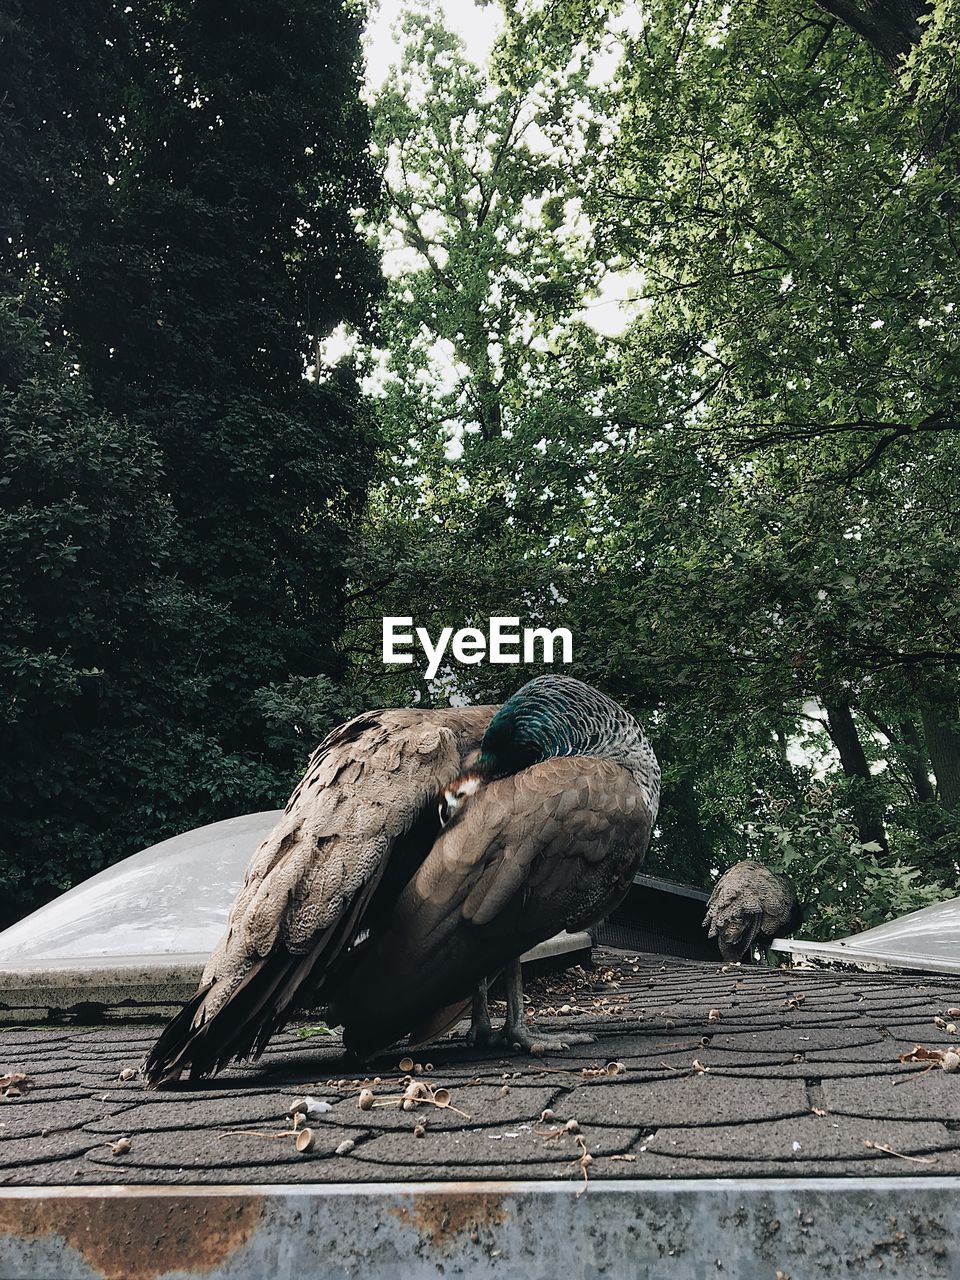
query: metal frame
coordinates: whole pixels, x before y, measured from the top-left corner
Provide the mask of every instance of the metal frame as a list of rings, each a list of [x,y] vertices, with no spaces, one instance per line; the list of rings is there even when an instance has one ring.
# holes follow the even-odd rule
[[[8,1280],[180,1280],[199,1275],[211,1280],[355,1280],[432,1280],[436,1277],[467,1276],[482,1280],[597,1280],[703,1280],[712,1276],[737,1280],[832,1280],[880,1273],[888,1280],[956,1277],[960,1272],[960,1177],[836,1178],[593,1182],[579,1197],[577,1182],[470,1182],[418,1184],[0,1188],[0,1277]]]

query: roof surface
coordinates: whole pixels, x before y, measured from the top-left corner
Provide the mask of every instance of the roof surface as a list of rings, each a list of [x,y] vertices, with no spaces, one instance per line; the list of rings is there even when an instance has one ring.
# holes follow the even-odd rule
[[[137,1079],[119,1080],[121,1070],[137,1067],[159,1031],[153,1024],[12,1026],[0,1031],[0,1071],[27,1073],[23,1096],[0,1099],[0,1185],[90,1187],[102,1184],[360,1183],[534,1179],[582,1181],[625,1179],[960,1175],[960,1075],[898,1061],[915,1046],[957,1046],[960,1036],[933,1021],[960,1005],[960,979],[908,974],[834,974],[650,959],[597,951],[594,966],[529,982],[537,1028],[590,1030],[597,1041],[543,1058],[468,1050],[460,1034],[410,1055],[424,1070],[413,1077],[449,1090],[451,1106],[357,1108],[358,1091],[366,1084],[383,1103],[402,1092],[401,1051],[380,1057],[365,1074],[345,1065],[337,1036],[301,1036],[295,1027],[277,1037],[260,1062],[233,1067],[199,1090],[183,1085],[146,1093]],[[308,1094],[332,1104],[312,1125],[313,1150],[298,1154],[285,1116],[294,1099]],[[119,1138],[129,1138],[129,1150],[112,1154]],[[355,1144],[347,1154],[334,1153],[347,1140]],[[557,1131],[574,1119],[580,1131]]]

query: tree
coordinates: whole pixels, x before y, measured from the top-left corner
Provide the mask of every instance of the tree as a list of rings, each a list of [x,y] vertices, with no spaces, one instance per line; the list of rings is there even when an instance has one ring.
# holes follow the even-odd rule
[[[86,870],[177,830],[279,801],[310,742],[293,729],[278,734],[272,719],[291,691],[318,677],[336,689],[344,668],[338,647],[347,559],[374,462],[375,432],[350,368],[310,381],[303,376],[316,343],[342,321],[369,327],[378,280],[376,257],[355,225],[356,209],[375,205],[379,181],[367,154],[368,124],[360,98],[359,12],[347,5],[317,6],[302,0],[261,4],[198,0],[107,7],[82,0],[25,5],[9,0],[0,16],[4,53],[13,73],[0,110],[0,200],[9,234],[0,245],[0,278],[7,311],[7,428],[23,479],[5,492],[18,552],[6,586],[26,595],[10,644],[24,637],[24,668],[9,667],[13,705],[34,745],[10,781],[24,799],[6,836],[9,875],[39,867],[40,896]],[[53,540],[59,587],[31,584],[27,563]],[[54,793],[53,742],[65,740],[69,785]],[[45,673],[24,703],[31,669]]]
[[[949,32],[926,25],[908,93],[856,33],[816,9],[662,2],[652,9],[567,3],[509,7],[506,36],[472,95],[499,108],[531,95],[548,140],[535,167],[515,173],[506,207],[531,209],[523,235],[546,245],[553,212],[577,200],[577,243],[592,285],[602,277],[639,280],[630,328],[607,339],[582,325],[586,293],[568,292],[554,312],[527,287],[525,322],[481,331],[481,352],[495,346],[495,413],[484,413],[484,368],[467,341],[470,283],[479,279],[485,317],[501,315],[483,289],[500,272],[524,287],[527,261],[494,241],[483,248],[449,207],[472,188],[457,181],[466,108],[444,87],[465,73],[421,15],[412,18],[413,48],[440,51],[419,60],[428,89],[407,113],[417,142],[390,187],[396,226],[422,218],[417,256],[391,285],[392,385],[385,406],[407,458],[384,492],[405,499],[404,546],[422,539],[433,555],[409,562],[429,616],[482,609],[496,598],[497,570],[523,584],[510,611],[556,592],[578,639],[578,669],[645,715],[666,765],[662,830],[654,853],[663,869],[699,879],[747,852],[815,867],[825,933],[875,916],[886,891],[892,912],[958,881],[957,842],[950,788],[958,662],[956,474],[955,171],[949,147],[928,145],[940,127],[931,86],[948,79]],[[446,388],[430,367],[429,353],[445,338],[460,379]],[[495,170],[481,147],[480,176],[503,199],[510,147]],[[389,93],[377,107],[385,137],[407,137]],[[550,357],[541,365],[526,360],[521,333],[544,335]],[[390,591],[369,576],[373,617]],[[456,446],[443,449],[437,425],[453,423]],[[620,55],[610,83],[591,69]],[[480,683],[458,670],[457,688]]]

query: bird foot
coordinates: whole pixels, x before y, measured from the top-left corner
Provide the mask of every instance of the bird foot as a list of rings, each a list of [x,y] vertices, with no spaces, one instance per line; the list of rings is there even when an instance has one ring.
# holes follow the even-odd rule
[[[475,1016],[466,1035],[466,1042],[468,1046],[476,1048],[486,1048],[500,1044],[500,1032],[495,1032],[489,1019],[479,1021]]]
[[[594,1043],[595,1037],[587,1033],[569,1032],[558,1035],[533,1034],[528,1026],[522,1025],[505,1025],[498,1037],[499,1043],[510,1049],[529,1053],[535,1056],[540,1056],[551,1051],[564,1050],[574,1045]]]

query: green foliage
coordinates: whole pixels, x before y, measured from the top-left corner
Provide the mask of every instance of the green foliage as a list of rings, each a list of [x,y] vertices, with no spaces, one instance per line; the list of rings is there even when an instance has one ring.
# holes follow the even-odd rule
[[[280,758],[300,757],[308,753],[337,725],[359,713],[361,706],[353,700],[350,692],[325,675],[311,677],[293,677],[284,682],[266,686],[256,691],[251,702],[267,722],[264,735],[269,752]]]
[[[348,367],[319,382],[303,378],[317,343],[343,320],[367,329],[378,284],[377,260],[353,223],[356,207],[375,208],[379,180],[367,154],[368,121],[360,99],[360,16],[352,5],[212,0],[104,6],[10,2],[0,17],[0,36],[11,75],[0,105],[0,319],[4,389],[0,408],[5,457],[0,688],[14,747],[0,802],[0,878],[9,891],[7,911],[22,911],[98,867],[191,825],[279,803],[321,724],[334,715],[331,690],[339,672],[345,568],[373,466],[376,432]],[[277,723],[299,698],[306,710],[300,731]]]
[[[813,905],[812,929],[831,935],[955,891],[960,874],[955,806],[960,767],[957,404],[956,130],[939,104],[957,99],[953,3],[937,5],[919,50],[893,75],[862,36],[810,5],[581,4],[505,4],[506,31],[487,68],[475,68],[429,6],[407,10],[405,60],[374,106],[375,135],[390,189],[381,231],[390,277],[382,321],[388,354],[380,411],[394,452],[370,507],[361,606],[351,609],[351,680],[403,700],[505,696],[531,671],[458,668],[427,688],[408,667],[370,676],[380,613],[411,613],[433,628],[504,612],[573,628],[578,672],[637,710],[652,729],[664,767],[664,801],[651,866],[703,884],[746,853],[791,866]],[[620,329],[591,312],[616,287],[625,301]]]

